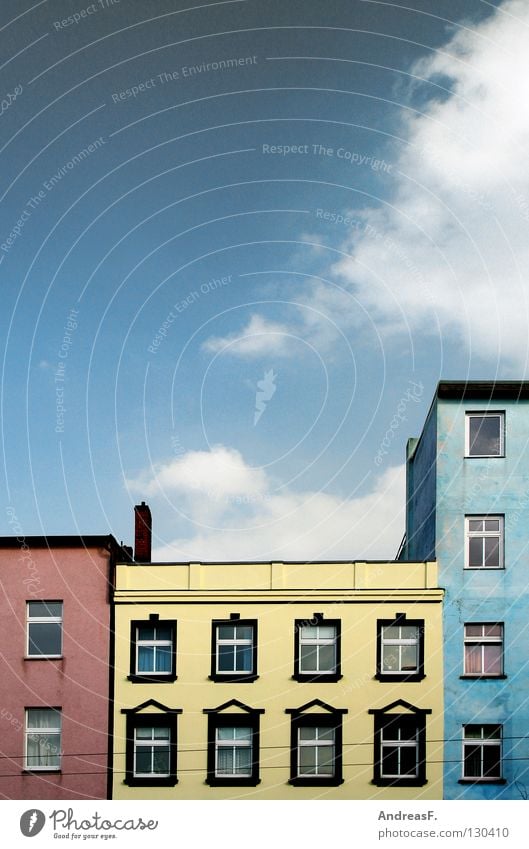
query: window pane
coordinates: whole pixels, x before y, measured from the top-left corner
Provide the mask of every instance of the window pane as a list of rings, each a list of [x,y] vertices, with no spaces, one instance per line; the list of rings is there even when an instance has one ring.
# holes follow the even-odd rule
[[[154,669],[154,647],[148,646],[138,646],[138,672],[152,672]]]
[[[483,531],[484,527],[483,520],[479,519],[469,519],[469,530],[472,532],[479,532]]]
[[[138,628],[138,640],[154,640],[154,635],[155,631],[154,627],[148,626],[143,626]]]
[[[417,751],[415,746],[403,746],[400,750],[400,775],[405,776],[415,776],[417,772]]]
[[[401,650],[401,667],[402,671],[413,671],[417,670],[417,647],[412,645],[413,646],[403,646]]]
[[[319,672],[334,672],[335,668],[335,645],[327,645],[319,647]]]
[[[223,625],[218,627],[218,638],[224,640],[228,639],[233,640],[234,638],[235,630],[234,626],[230,625]]]
[[[400,635],[400,631],[399,627],[393,626],[388,626],[383,628],[383,637],[386,639],[399,639]]]
[[[399,651],[397,646],[383,646],[383,671],[399,671]]]
[[[170,740],[170,732],[169,728],[163,727],[156,727],[153,729],[154,733],[154,739],[161,739]]]
[[[156,650],[156,672],[171,672],[172,647],[170,646],[158,646]]]
[[[298,748],[299,754],[299,774],[313,774],[316,770],[316,748],[312,746],[303,746]]]
[[[304,626],[300,628],[301,633],[301,637],[303,640],[308,639],[317,639],[318,628],[314,626]]]
[[[30,617],[62,617],[62,602],[53,602],[39,601],[37,602],[28,602],[28,612]]]
[[[502,671],[501,667],[502,653],[502,647],[499,645],[484,645],[483,649],[484,657],[484,668],[483,670],[484,674],[500,675]]]
[[[299,740],[314,740],[317,735],[317,729],[312,726],[303,726],[299,728]]]
[[[488,568],[496,568],[500,566],[499,555],[499,539],[494,537],[492,538],[485,538],[485,566]]]
[[[146,739],[151,740],[153,737],[153,727],[137,727],[135,733],[136,739],[140,739],[144,740]]]
[[[61,728],[61,712],[51,708],[28,709],[27,714],[27,729],[33,729],[56,728]]]
[[[465,648],[465,672],[468,674],[481,674],[482,670],[481,668],[482,658],[481,646],[477,644],[475,645],[467,645]]]
[[[470,455],[481,455],[494,456],[500,453],[500,416],[471,416],[469,419],[469,451]]]
[[[398,775],[398,748],[384,745],[382,749],[382,762],[381,766],[383,775]]]
[[[252,729],[249,727],[234,727],[234,733],[235,739],[240,740],[251,741],[252,735]]]
[[[136,753],[136,762],[135,773],[151,773],[151,765],[152,749],[149,747],[144,747],[142,746],[137,748]]]
[[[235,749],[235,772],[238,774],[242,774],[247,775],[251,774],[251,747],[240,747]]]
[[[481,746],[465,745],[464,750],[464,777],[481,777]]]
[[[496,745],[485,745],[483,748],[483,777],[496,778],[501,776],[500,759],[500,747]]]
[[[28,647],[29,655],[61,655],[61,637],[62,627],[60,623],[29,623],[29,645]]]
[[[318,774],[333,775],[334,771],[334,746],[318,747]]]
[[[498,726],[490,725],[484,725],[483,728],[483,735],[484,739],[489,740],[493,739],[500,740],[501,736],[500,728]]]
[[[169,774],[169,747],[155,746],[154,751],[153,760],[154,764],[153,771],[156,774]]]
[[[475,624],[473,625],[469,624],[465,626],[465,636],[470,637],[481,637],[483,632],[482,631],[483,626],[479,624]]]
[[[236,671],[245,672],[252,672],[252,660],[253,652],[251,646],[236,646]]]
[[[483,539],[480,537],[469,539],[469,567],[480,568],[483,566]]]
[[[34,767],[60,767],[60,734],[53,734],[31,733],[27,739],[27,765],[29,768]]]
[[[410,640],[417,640],[417,628],[414,626],[401,626],[401,639]]]
[[[482,727],[477,725],[470,725],[465,727],[464,734],[465,740],[470,739],[482,739]]]
[[[318,739],[328,741],[334,741],[334,728],[319,727],[316,729]]]
[[[317,646],[307,646],[301,645],[300,670],[302,672],[312,672],[317,670]]]
[[[167,626],[161,627],[156,627],[156,640],[167,641],[172,639],[172,629]]]
[[[322,639],[336,639],[336,628],[333,626],[319,626],[318,631],[318,637]]]
[[[218,671],[235,671],[235,650],[234,646],[228,645],[220,645],[218,648]]]
[[[500,624],[492,624],[483,626],[485,636],[493,636],[502,637],[503,626]]]
[[[250,626],[237,626],[235,630],[236,630],[236,639],[240,640],[244,639],[245,640],[252,640],[253,636],[253,628]]]
[[[485,531],[490,532],[499,532],[499,528],[500,524],[499,519],[488,519],[484,521]]]
[[[233,774],[234,764],[233,765],[234,755],[234,750],[230,747],[217,748],[217,758],[216,775]]]

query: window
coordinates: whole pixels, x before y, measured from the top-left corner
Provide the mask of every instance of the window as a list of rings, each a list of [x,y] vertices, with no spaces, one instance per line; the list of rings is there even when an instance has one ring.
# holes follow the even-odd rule
[[[464,627],[464,676],[481,677],[503,677],[503,624],[499,623],[466,623]]]
[[[502,752],[501,725],[479,725],[471,724],[463,727],[463,782],[468,781],[474,782],[479,781],[502,781],[502,770],[501,766]]]
[[[315,698],[315,700],[297,709],[287,709],[286,713],[291,714],[291,775],[289,783],[296,786],[336,786],[343,783],[342,770],[342,718],[348,709],[336,709]],[[318,712],[312,712],[313,707],[318,707]]]
[[[206,783],[212,786],[256,786],[259,782],[259,730],[260,716],[265,710],[251,708],[236,700],[232,700],[214,709],[205,709],[204,713],[208,714],[208,746]]]
[[[341,620],[325,620],[322,613],[315,613],[311,620],[295,620],[295,665],[293,678],[298,681],[316,682],[321,681],[337,681],[342,677],[340,673]]]
[[[181,713],[181,709],[172,709],[154,700],[150,700],[132,709],[122,709],[121,713],[126,714],[126,771],[124,783],[130,786],[174,786],[177,782],[177,716]]]
[[[377,671],[376,678],[381,681],[418,681],[425,677],[424,672],[424,620],[407,620],[405,613],[397,613],[394,620],[377,620]]]
[[[25,770],[59,770],[61,765],[61,708],[27,708],[26,713],[25,746]]]
[[[41,657],[56,658],[62,656],[62,601],[31,601],[26,604],[27,610],[27,657]]]
[[[176,621],[159,621],[157,614],[152,614],[147,621],[131,621],[131,650],[130,667],[131,673],[128,677],[133,683],[152,682],[168,682],[176,680]]]
[[[231,681],[250,682],[256,680],[257,658],[257,620],[240,620],[235,613],[229,620],[217,620],[212,622],[212,666],[210,678],[215,681]]]
[[[477,569],[499,569],[503,567],[504,516],[488,516],[466,516],[466,568]]]
[[[426,715],[431,713],[431,709],[419,709],[401,699],[381,709],[372,709],[368,712],[375,716],[374,737],[374,774],[373,783],[379,786],[423,786],[426,782]]]
[[[499,457],[504,456],[504,412],[477,412],[466,414],[466,457]]]

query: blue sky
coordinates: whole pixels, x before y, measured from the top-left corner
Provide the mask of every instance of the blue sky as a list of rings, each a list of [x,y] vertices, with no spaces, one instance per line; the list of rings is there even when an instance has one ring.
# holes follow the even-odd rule
[[[529,108],[514,82],[529,73],[529,11],[521,0],[499,3],[421,0],[392,4],[373,1],[195,3],[78,2],[2,3],[2,165],[0,254],[2,366],[1,427],[3,458],[0,533],[32,534],[107,533],[132,542],[132,504],[147,499],[154,513],[155,555],[161,559],[263,559],[392,557],[403,532],[403,462],[406,439],[419,433],[438,379],[526,377],[529,198]]]

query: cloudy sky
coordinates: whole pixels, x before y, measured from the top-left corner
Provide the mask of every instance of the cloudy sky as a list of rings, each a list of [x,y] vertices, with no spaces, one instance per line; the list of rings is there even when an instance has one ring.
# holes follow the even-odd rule
[[[153,509],[155,558],[208,560],[393,557],[403,534],[405,440],[420,432],[438,379],[527,378],[529,229],[529,105],[523,85],[529,77],[529,6],[525,0],[409,0],[390,3],[373,0],[229,0],[213,3],[125,0],[26,3],[5,0],[0,11],[2,33],[0,251],[2,368],[1,409],[2,466],[0,534],[107,533],[132,542],[132,504],[145,499]]]

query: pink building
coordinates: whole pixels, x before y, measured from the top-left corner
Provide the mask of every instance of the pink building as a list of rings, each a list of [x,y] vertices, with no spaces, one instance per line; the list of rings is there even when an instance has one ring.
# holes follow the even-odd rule
[[[113,619],[110,602],[116,559],[130,559],[130,550],[119,545],[113,536],[0,537],[0,714],[0,799],[104,799],[109,797],[111,762],[112,681]]]

